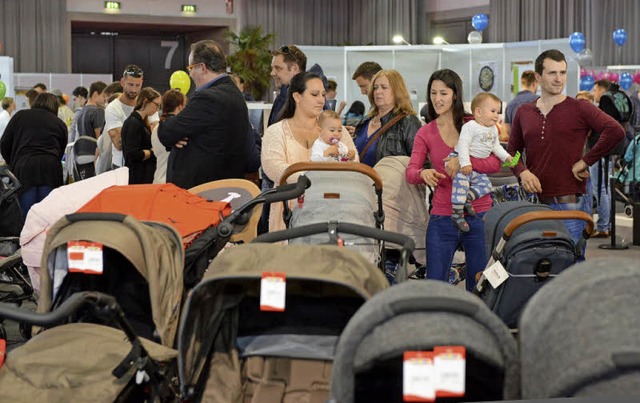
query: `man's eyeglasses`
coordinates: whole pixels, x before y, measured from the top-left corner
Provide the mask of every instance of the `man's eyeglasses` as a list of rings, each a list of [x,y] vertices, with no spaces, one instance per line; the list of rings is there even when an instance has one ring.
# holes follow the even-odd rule
[[[139,78],[143,76],[143,70],[138,67],[134,67],[128,66],[125,70],[123,74],[125,76],[130,76],[135,78]]]
[[[197,62],[199,63],[194,63],[190,65],[189,64],[186,68],[189,73],[197,66],[203,62]]]

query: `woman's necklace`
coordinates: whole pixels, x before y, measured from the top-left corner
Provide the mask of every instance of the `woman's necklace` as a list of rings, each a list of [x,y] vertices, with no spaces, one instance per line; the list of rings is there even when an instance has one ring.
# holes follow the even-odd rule
[[[379,116],[375,115],[371,120],[370,125],[373,127],[378,127],[382,124],[381,123]]]

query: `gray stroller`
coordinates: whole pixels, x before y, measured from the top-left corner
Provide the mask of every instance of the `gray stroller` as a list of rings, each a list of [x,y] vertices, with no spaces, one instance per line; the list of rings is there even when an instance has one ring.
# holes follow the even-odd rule
[[[483,272],[476,286],[476,291],[489,307],[511,328],[516,328],[519,316],[526,302],[543,286],[558,274],[577,261],[582,253],[582,244],[575,246],[562,220],[573,219],[584,220],[587,224],[581,242],[586,242],[593,229],[593,222],[591,217],[583,211],[554,211],[549,206],[520,201],[511,201],[497,204],[485,216],[485,242],[489,259],[487,269],[499,260],[509,276],[496,288],[492,287]]]
[[[413,350],[426,351],[438,346],[464,346],[466,350],[465,394],[461,401],[479,401],[513,399],[519,398],[519,367],[516,342],[505,325],[478,299],[463,289],[439,281],[426,280],[406,282],[392,287],[378,294],[362,306],[349,322],[338,342],[332,377],[331,395],[335,402],[345,403],[362,402],[403,402],[403,352]]]
[[[640,397],[640,322],[637,309],[640,304],[638,262],[627,258],[614,257],[593,259],[576,265],[563,272],[551,283],[535,295],[526,306],[520,320],[520,343],[522,378],[522,397],[526,399],[544,399],[564,397],[607,397],[611,401],[622,401],[611,397],[632,396]]]

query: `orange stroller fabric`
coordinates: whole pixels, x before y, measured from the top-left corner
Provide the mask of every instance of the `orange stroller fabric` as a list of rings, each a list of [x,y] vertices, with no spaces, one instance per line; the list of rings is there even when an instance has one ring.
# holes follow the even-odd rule
[[[204,230],[211,226],[215,226],[226,216],[232,212],[231,206],[228,202],[210,201],[189,192],[172,184],[113,186],[104,190],[78,210],[78,212],[90,212],[117,213],[134,216],[137,220],[158,221],[171,225],[179,232],[185,246]]]

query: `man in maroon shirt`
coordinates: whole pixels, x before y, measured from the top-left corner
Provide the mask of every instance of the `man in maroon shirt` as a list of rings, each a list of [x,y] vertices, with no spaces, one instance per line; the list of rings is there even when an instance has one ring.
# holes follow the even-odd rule
[[[587,210],[585,179],[589,176],[588,167],[598,161],[624,137],[624,130],[619,123],[590,103],[577,100],[562,94],[566,83],[567,64],[564,54],[557,50],[547,50],[538,56],[535,63],[535,74],[541,88],[541,97],[537,100],[521,105],[516,112],[514,119],[507,149],[513,156],[517,150],[526,154],[526,165],[522,161],[513,169],[526,191],[538,194],[541,202],[557,210]],[[565,222],[573,240],[577,243],[585,224],[573,219]],[[583,156],[583,151],[586,139],[591,130],[601,133],[599,140],[589,152]]]

